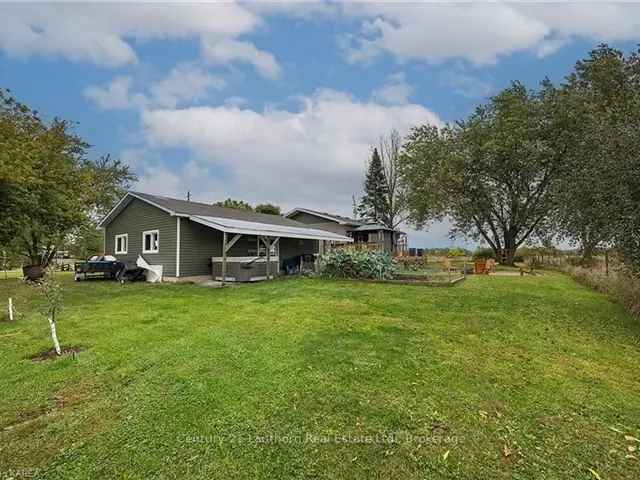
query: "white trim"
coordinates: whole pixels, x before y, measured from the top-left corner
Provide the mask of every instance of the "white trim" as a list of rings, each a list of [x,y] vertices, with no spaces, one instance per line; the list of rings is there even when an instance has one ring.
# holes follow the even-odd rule
[[[174,215],[176,215],[176,212],[160,205],[156,203],[138,195],[132,192],[128,192],[128,194],[135,198],[145,202],[168,213],[173,216]]]
[[[151,205],[167,213],[172,216],[189,217],[189,215],[184,214],[180,214],[174,211],[160,205],[152,201],[142,197],[137,194],[133,192],[127,192],[122,198],[111,210],[98,224],[101,227],[103,227],[110,223],[110,218],[113,213],[124,203],[124,201],[130,197],[135,198],[146,203]]]
[[[176,253],[176,277],[180,277],[180,251],[181,229],[181,217],[178,216],[176,222],[177,220],[177,226]]]
[[[126,255],[128,252],[128,233],[123,233],[125,234],[119,234],[115,235],[114,239],[115,241],[114,250],[114,254],[116,255],[121,254]],[[124,237],[125,241],[125,246],[124,250],[118,250],[118,239],[119,239]]]
[[[159,242],[160,240],[159,235],[159,231],[160,230],[156,229],[155,230],[151,230],[145,231],[142,232],[142,252],[148,254],[152,254],[159,253]],[[149,250],[145,249],[145,236],[149,234],[153,234],[155,233],[157,237],[156,243],[157,248],[153,250],[153,248]]]
[[[106,227],[105,221],[106,223],[106,221],[120,206],[130,195],[128,191],[117,203],[105,216],[99,223],[100,228],[101,227]]]

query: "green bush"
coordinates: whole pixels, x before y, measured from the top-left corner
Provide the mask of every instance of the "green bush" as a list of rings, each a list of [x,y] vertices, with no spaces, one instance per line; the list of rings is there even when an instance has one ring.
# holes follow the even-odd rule
[[[319,275],[329,278],[377,279],[389,279],[393,278],[396,268],[395,262],[389,254],[379,251],[359,250],[352,248],[342,248],[333,250],[321,256],[319,263]]]
[[[480,248],[475,251],[473,255],[473,259],[494,259],[495,261],[496,257],[495,252],[490,248]]]
[[[427,261],[427,256],[419,257],[415,257],[407,256],[405,257],[400,257],[396,258],[396,264],[404,270],[411,271],[417,271],[421,270],[425,268]]]

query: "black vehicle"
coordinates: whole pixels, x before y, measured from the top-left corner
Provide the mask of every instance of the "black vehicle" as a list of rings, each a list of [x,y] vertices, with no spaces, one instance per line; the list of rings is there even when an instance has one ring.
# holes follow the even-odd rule
[[[74,264],[75,276],[75,281],[85,280],[89,278],[100,278],[121,280],[127,268],[125,263],[119,261],[114,257],[109,255],[105,256],[94,255],[85,262],[77,262]]]

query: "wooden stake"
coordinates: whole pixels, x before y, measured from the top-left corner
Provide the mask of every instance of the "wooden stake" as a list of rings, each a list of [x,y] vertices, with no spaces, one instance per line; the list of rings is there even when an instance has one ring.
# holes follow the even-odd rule
[[[12,299],[13,298],[9,297],[8,305],[9,319],[11,321],[13,321],[14,317],[13,316],[13,308]]]

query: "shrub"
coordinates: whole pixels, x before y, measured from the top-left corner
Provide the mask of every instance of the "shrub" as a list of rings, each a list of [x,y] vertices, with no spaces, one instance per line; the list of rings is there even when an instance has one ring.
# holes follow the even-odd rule
[[[594,289],[608,295],[626,307],[636,318],[640,318],[640,276],[636,274],[630,269],[618,264],[615,268],[610,269],[609,276],[602,268],[587,268],[581,265],[580,257],[568,257],[563,264],[555,265],[546,264],[546,266],[559,270],[568,274],[579,283]]]
[[[395,271],[395,265],[394,261],[389,254],[380,251],[358,250],[351,248],[342,248],[333,250],[321,256],[319,263],[319,274],[324,277],[333,278],[376,279],[389,279],[393,278]]]
[[[420,270],[424,268],[427,261],[427,257],[416,257],[408,256],[406,257],[399,257],[395,260],[397,264],[401,266],[404,270],[411,271],[416,271]]]
[[[495,252],[490,248],[480,248],[475,251],[473,255],[473,259],[494,259],[495,261],[496,257]]]

